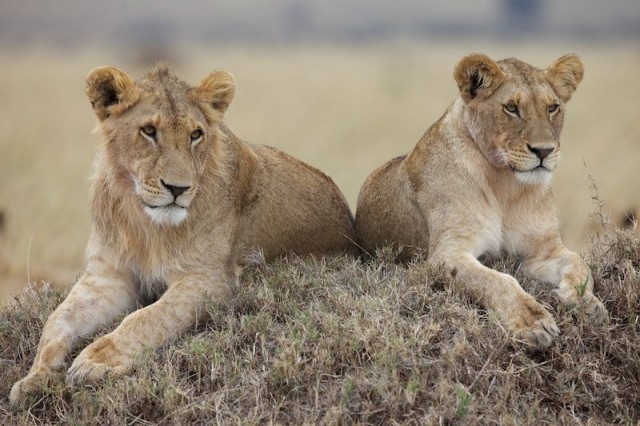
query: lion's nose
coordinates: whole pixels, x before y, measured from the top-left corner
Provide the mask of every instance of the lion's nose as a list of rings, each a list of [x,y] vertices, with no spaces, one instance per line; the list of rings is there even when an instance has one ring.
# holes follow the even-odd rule
[[[176,198],[186,191],[191,187],[189,186],[184,186],[172,185],[167,183],[162,180],[161,181],[162,185],[170,191],[175,198]]]
[[[527,145],[529,150],[535,154],[541,161],[554,151],[554,148],[535,148],[529,145]]]

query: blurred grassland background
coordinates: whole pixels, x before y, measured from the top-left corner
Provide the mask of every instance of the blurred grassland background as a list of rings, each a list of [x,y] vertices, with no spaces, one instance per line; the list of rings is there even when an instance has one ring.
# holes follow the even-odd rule
[[[468,11],[434,2],[400,1],[391,6],[384,2],[332,1],[320,3],[279,0],[259,3],[242,0],[222,6],[206,2],[89,2],[64,0],[54,5],[40,1],[0,5],[0,198],[0,211],[4,213],[4,230],[0,230],[0,301],[30,282],[45,280],[68,285],[82,269],[84,248],[89,230],[88,183],[99,135],[91,133],[97,121],[84,94],[84,77],[94,66],[115,65],[138,78],[158,60],[167,60],[178,74],[193,84],[215,68],[226,68],[236,76],[237,95],[225,118],[232,131],[246,141],[276,146],[331,175],[355,210],[358,192],[368,173],[392,157],[408,152],[458,94],[451,72],[464,53],[483,52],[497,59],[514,56],[543,69],[564,53],[578,52],[585,64],[586,77],[568,106],[562,142],[563,159],[553,181],[562,231],[569,246],[580,251],[594,228],[591,174],[606,213],[617,223],[630,211],[640,212],[640,115],[637,105],[640,94],[640,3],[618,0],[603,6],[597,2],[483,1]]]

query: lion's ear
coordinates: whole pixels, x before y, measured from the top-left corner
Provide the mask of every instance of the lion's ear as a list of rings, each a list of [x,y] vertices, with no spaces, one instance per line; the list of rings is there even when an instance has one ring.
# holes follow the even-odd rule
[[[135,102],[137,98],[137,92],[135,84],[131,78],[124,72],[114,67],[108,66],[104,66],[93,69],[88,75],[86,79],[86,93],[96,114],[100,121],[102,121],[109,117],[112,113],[119,113],[123,112]]]
[[[224,114],[234,98],[235,90],[235,80],[232,74],[225,70],[215,70],[201,81],[195,90],[200,101],[221,114]]]
[[[458,85],[461,96],[466,103],[479,96],[484,97],[488,96],[501,84],[505,77],[498,64],[486,55],[480,54],[471,54],[462,58],[456,66],[454,72],[454,77]]]
[[[571,98],[577,87],[584,77],[584,67],[582,62],[578,56],[574,54],[568,54],[558,59],[549,67],[544,71],[549,82],[560,99],[564,102],[568,102]]]

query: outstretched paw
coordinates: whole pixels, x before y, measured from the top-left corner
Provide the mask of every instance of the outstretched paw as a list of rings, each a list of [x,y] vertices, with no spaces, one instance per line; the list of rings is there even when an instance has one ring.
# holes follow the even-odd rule
[[[11,405],[15,407],[23,405],[26,401],[28,396],[37,392],[44,390],[49,384],[52,374],[43,370],[37,370],[31,372],[24,378],[14,384],[10,392],[9,399]]]
[[[114,342],[113,338],[107,335],[102,337],[84,349],[73,362],[67,373],[66,380],[67,384],[72,386],[95,385],[101,381],[105,376],[110,375],[118,376],[127,372],[130,368],[132,363],[130,356],[118,347]]]
[[[555,291],[562,303],[572,309],[581,310],[586,318],[590,321],[596,324],[607,324],[609,320],[609,315],[607,310],[603,303],[590,291],[587,291],[582,295],[565,291],[569,287],[565,285],[556,290]]]
[[[527,297],[522,299],[516,311],[516,318],[511,321],[511,325],[514,330],[514,336],[516,340],[525,344],[529,350],[536,351],[541,351],[547,349],[553,344],[553,340],[561,333],[555,322],[551,314],[540,304],[531,297]]]
[[[585,313],[588,318],[596,324],[607,324],[609,320],[609,315],[607,310],[603,303],[595,296],[593,294],[590,294],[583,296],[582,305]]]
[[[536,351],[541,351],[547,349],[552,345],[555,338],[559,336],[560,332],[553,319],[543,319],[535,321],[533,326],[528,327],[518,330],[515,335],[515,339],[525,344],[529,350]]]

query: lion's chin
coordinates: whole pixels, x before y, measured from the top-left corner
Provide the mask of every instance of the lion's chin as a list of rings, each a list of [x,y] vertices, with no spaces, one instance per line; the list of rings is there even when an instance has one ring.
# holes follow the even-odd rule
[[[514,171],[515,175],[518,181],[525,184],[534,185],[542,184],[547,185],[551,182],[552,178],[552,171],[549,170],[543,167],[538,167],[534,169],[526,171]]]
[[[174,204],[162,207],[156,207],[144,206],[145,213],[150,217],[152,222],[157,225],[161,225],[178,226],[186,219],[188,214],[187,209]]]

